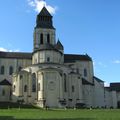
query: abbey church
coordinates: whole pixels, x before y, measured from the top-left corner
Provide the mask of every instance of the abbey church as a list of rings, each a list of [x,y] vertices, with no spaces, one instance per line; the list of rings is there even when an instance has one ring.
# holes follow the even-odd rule
[[[0,102],[17,102],[21,101],[24,104],[35,104],[42,108],[46,107],[55,108],[66,108],[64,107],[73,108],[77,107],[80,108],[85,107],[90,108],[88,107],[99,108],[120,108],[120,83],[111,83],[109,87],[104,87],[104,81],[98,78],[94,75],[94,71],[92,58],[88,55],[64,54],[64,47],[60,41],[56,41],[56,30],[53,25],[52,16],[44,6],[43,8],[37,16],[36,21],[36,25],[34,29],[33,51],[32,53],[10,52],[0,52]]]

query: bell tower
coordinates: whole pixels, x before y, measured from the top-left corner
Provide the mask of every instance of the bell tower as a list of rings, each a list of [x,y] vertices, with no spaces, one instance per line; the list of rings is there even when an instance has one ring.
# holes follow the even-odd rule
[[[34,44],[33,49],[32,64],[47,63],[57,63],[62,64],[64,60],[64,56],[63,49],[64,49],[60,41],[56,42],[55,28],[53,26],[52,17],[51,15],[45,7],[43,7],[43,8],[37,16],[35,29],[34,30]]]
[[[37,16],[36,22],[36,26],[34,32],[34,51],[38,50],[40,47],[46,44],[50,44],[54,45],[55,43],[55,28],[53,26],[52,17],[51,15],[45,7],[43,7],[43,8],[39,14]]]

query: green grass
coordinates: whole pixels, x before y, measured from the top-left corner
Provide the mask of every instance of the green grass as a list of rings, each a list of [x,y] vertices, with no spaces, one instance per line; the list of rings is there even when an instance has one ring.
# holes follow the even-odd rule
[[[120,120],[120,110],[112,110],[114,109],[110,110],[84,110],[86,109],[80,110],[49,110],[33,109],[19,109],[21,110],[17,109],[0,109],[0,120]]]

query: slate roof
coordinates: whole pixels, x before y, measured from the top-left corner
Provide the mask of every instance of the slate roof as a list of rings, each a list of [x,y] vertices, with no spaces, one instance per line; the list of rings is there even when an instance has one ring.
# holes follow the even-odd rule
[[[16,52],[4,52],[0,51],[0,58],[12,58],[25,59],[32,59],[32,53],[28,53]]]
[[[84,78],[82,78],[82,84],[85,85],[94,85],[94,84],[88,81]]]
[[[113,91],[120,91],[120,82],[116,83],[110,83],[110,89]]]
[[[32,59],[32,53],[28,53],[18,52],[4,52],[0,51],[0,58],[8,58],[15,59],[13,58],[18,59]],[[74,62],[78,60],[83,61],[92,61],[91,57],[90,57],[87,55],[82,55],[68,54],[64,54],[64,61],[65,63],[69,63]],[[46,44],[47,45],[41,45],[40,49],[38,50],[57,50],[58,51],[54,46]]]
[[[82,55],[68,54],[64,54],[64,62],[67,63],[71,63],[79,60],[82,61],[92,61],[92,58],[87,55]]]
[[[56,29],[53,27],[52,18],[52,17],[48,10],[44,7],[43,8],[37,16],[36,25],[35,29],[36,28],[43,28]]]
[[[104,81],[94,76],[93,78],[99,82],[104,82]]]
[[[43,7],[39,14],[37,15],[40,16],[45,16],[52,17],[48,10],[47,11],[46,7]]]
[[[12,85],[8,80],[4,79],[4,80],[0,82],[0,85],[4,85],[11,86]]]

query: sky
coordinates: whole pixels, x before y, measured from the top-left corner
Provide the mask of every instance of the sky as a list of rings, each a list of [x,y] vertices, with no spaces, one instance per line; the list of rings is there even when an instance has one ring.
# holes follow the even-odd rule
[[[94,73],[97,77],[106,82],[106,84],[113,82],[120,82],[120,0],[1,0],[0,5],[0,51],[19,52],[33,52],[33,33],[36,22],[36,15],[39,13],[43,6],[46,6],[49,11],[53,16],[53,23],[56,30],[56,40],[60,40],[64,46],[64,52],[70,54],[87,54],[92,57],[94,65]]]

